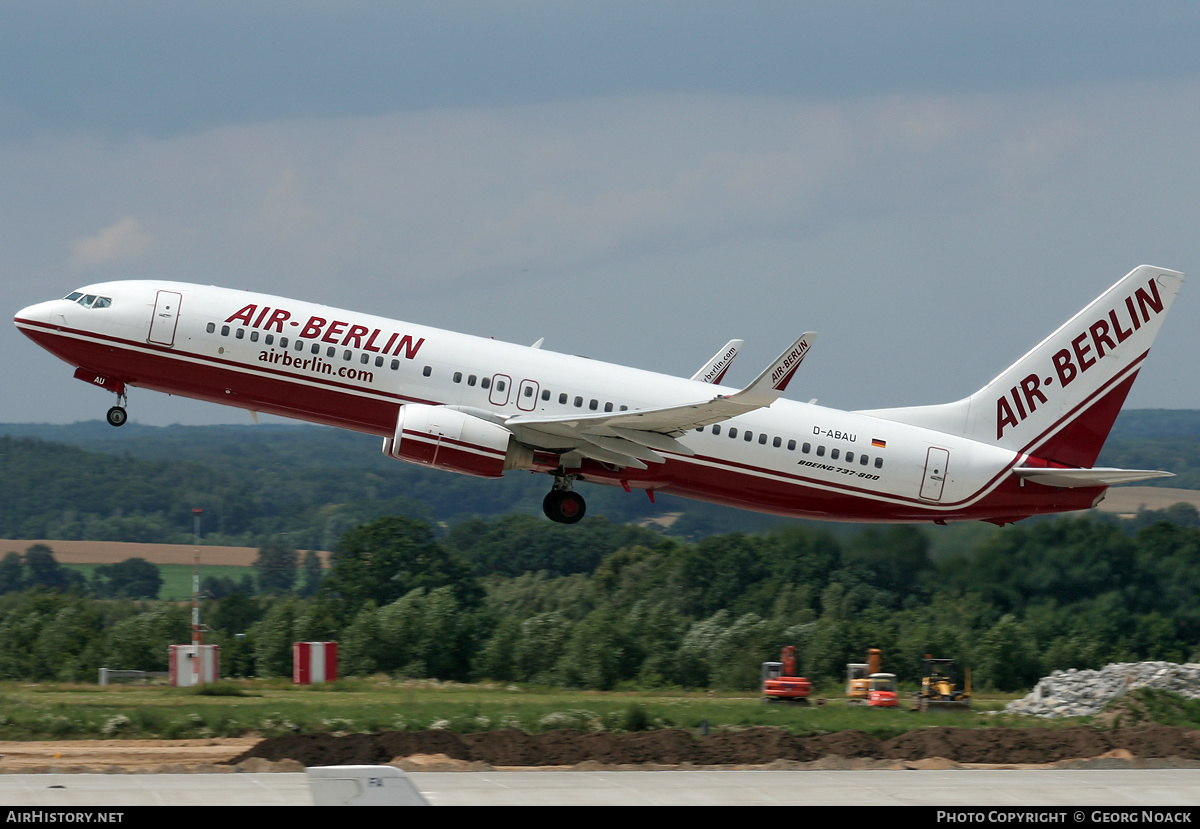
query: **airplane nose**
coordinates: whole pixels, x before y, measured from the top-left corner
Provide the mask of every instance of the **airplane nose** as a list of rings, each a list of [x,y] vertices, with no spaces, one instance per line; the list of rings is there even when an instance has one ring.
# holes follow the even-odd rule
[[[14,317],[14,322],[19,326],[22,322],[41,323],[45,324],[50,322],[51,314],[51,309],[54,304],[54,301],[38,303],[26,307],[18,311]]]

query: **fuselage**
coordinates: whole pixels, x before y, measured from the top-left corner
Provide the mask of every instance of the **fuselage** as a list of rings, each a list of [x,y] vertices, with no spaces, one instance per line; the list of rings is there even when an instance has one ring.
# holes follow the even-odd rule
[[[65,298],[33,305],[17,313],[15,323],[29,338],[78,369],[75,376],[108,388],[127,385],[388,437],[394,434],[404,405],[446,406],[499,423],[514,415],[566,416],[656,408],[706,399],[736,389],[265,294],[178,282],[118,281],[87,286]],[[1089,508],[1103,495],[1103,486],[1061,489],[1018,480],[1011,470],[1028,459],[1020,453],[967,438],[869,415],[779,399],[772,405],[676,436],[693,454],[667,452],[641,469],[585,458],[577,465],[577,479],[675,495],[781,515],[851,521],[942,521],[978,519],[1006,522],[1034,514]],[[553,445],[532,445],[525,468],[543,472],[561,471],[562,451]]]

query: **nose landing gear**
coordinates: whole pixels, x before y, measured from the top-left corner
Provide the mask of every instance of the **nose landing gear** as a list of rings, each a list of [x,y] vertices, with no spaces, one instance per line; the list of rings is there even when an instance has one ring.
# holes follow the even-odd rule
[[[583,497],[571,490],[576,476],[559,473],[555,475],[554,487],[545,497],[543,501],[543,511],[548,518],[558,523],[573,524],[581,520],[586,512],[586,505]]]

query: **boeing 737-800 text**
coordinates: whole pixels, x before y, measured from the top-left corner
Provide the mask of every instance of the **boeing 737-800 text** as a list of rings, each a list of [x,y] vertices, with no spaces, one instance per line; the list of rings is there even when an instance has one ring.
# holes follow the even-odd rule
[[[525,346],[521,346],[248,291],[173,282],[117,281],[92,285],[19,311],[14,322],[29,338],[76,368],[74,376],[118,395],[107,417],[114,426],[124,422],[127,389],[139,387],[375,434],[391,458],[481,477],[499,477],[507,470],[534,470],[554,477],[543,508],[552,520],[574,524],[586,509],[573,484],[584,481],[671,494],[775,514],[831,520],[897,522],[976,520],[1007,523],[1032,515],[1090,508],[1110,486],[1169,474],[1092,466],[1184,278],[1181,273],[1144,265],[1131,272],[978,392],[952,404],[846,412],[780,398],[812,346],[816,334],[804,333],[744,389],[719,385],[742,341],[732,340],[688,380]]]

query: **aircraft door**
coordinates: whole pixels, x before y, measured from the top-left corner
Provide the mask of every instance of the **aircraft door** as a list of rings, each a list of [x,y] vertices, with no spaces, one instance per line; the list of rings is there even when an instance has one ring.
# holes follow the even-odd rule
[[[936,447],[930,447],[927,452],[927,458],[920,493],[922,499],[934,501],[940,501],[943,491],[948,466],[949,454],[948,450]]]
[[[179,292],[160,290],[157,294],[153,315],[151,321],[148,342],[173,347],[182,296]]]
[[[489,394],[489,401],[492,405],[499,406],[504,406],[508,401],[510,393],[511,382],[511,378],[506,375],[501,374],[497,374],[492,377],[491,388]]]

